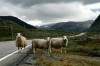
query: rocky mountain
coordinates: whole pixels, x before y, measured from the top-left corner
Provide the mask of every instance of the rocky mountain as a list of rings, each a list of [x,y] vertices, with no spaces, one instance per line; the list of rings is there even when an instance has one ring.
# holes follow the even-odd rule
[[[99,15],[90,27],[89,30],[91,32],[100,32],[100,15]]]

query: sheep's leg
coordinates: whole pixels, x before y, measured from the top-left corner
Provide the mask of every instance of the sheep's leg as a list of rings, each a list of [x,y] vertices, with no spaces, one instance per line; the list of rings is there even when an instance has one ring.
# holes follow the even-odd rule
[[[35,50],[37,49],[33,48],[33,52],[35,55]]]
[[[50,46],[48,50],[50,54],[51,52],[52,54],[52,47]]]
[[[23,54],[25,50],[24,49],[26,48],[24,47],[21,48],[25,48],[22,50]]]
[[[22,53],[22,46],[20,49],[20,53]]]
[[[46,50],[45,53],[48,54],[49,54],[49,52],[48,48],[44,49]]]
[[[21,50],[23,54],[24,52],[24,50],[22,46]],[[22,51],[22,49],[23,49],[23,50]]]
[[[20,47],[18,47],[18,53],[20,53]]]
[[[45,49],[44,48],[42,49],[43,53],[45,53]]]
[[[49,55],[50,53],[49,48],[47,49],[48,53]]]
[[[25,45],[23,48],[25,49]]]
[[[52,49],[49,49],[49,52],[52,53]]]
[[[18,47],[18,52],[21,53],[21,49],[22,48]]]
[[[48,49],[44,48],[42,49],[44,54],[46,54],[46,50]]]
[[[66,50],[67,48],[65,47],[64,49],[66,54]]]
[[[63,51],[63,47],[61,47],[61,54]]]

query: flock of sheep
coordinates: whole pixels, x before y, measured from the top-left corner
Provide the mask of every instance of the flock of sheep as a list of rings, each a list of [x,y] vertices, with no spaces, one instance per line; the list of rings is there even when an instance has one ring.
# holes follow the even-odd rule
[[[66,54],[66,48],[68,44],[68,40],[67,36],[62,36],[64,37],[60,37],[52,38],[48,37],[45,39],[33,39],[32,42],[32,51],[35,55],[36,51],[37,48],[42,49],[45,51],[49,51],[47,52],[50,53],[52,52],[52,48],[61,49],[61,53],[62,53],[64,49]],[[16,45],[18,48],[18,50],[26,47],[27,44],[26,39],[25,37],[20,34],[22,33],[17,33],[16,40]]]

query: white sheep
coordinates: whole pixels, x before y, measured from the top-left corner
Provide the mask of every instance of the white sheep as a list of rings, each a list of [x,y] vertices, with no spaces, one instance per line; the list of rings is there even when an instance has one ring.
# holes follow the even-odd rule
[[[22,33],[17,33],[16,40],[16,47],[18,47],[18,50],[26,47],[27,43],[26,38],[25,37],[20,34]]]
[[[67,36],[63,36],[63,37],[58,38],[60,37],[52,38],[51,38],[50,42],[51,40],[50,49],[50,54],[52,52],[52,48],[58,49],[61,48],[61,54],[63,49],[65,50],[65,54],[66,52],[66,48],[68,44],[68,40]]]
[[[32,42],[32,50],[35,55],[35,52],[37,48],[41,49],[48,50],[48,54],[49,53],[49,49],[50,41],[50,37],[46,38],[48,39],[33,39]]]

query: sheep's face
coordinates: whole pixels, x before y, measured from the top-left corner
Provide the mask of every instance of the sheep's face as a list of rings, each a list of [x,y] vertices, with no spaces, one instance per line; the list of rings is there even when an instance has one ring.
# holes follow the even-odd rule
[[[17,33],[17,36],[21,36],[21,33]]]
[[[66,40],[67,38],[67,36],[63,36],[63,39]]]
[[[47,37],[47,41],[51,40],[50,39],[50,37]]]

